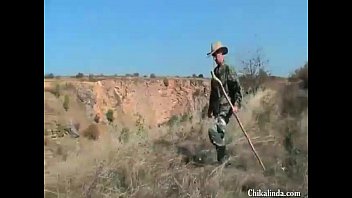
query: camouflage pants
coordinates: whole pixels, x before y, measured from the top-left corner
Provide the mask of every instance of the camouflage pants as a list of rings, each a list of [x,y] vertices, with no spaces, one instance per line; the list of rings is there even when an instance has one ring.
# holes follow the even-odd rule
[[[217,158],[218,162],[222,162],[227,156],[226,152],[225,135],[225,129],[228,122],[228,119],[226,115],[225,111],[223,111],[215,118],[215,122],[208,130],[209,140],[210,138],[211,143],[215,146],[217,153]]]

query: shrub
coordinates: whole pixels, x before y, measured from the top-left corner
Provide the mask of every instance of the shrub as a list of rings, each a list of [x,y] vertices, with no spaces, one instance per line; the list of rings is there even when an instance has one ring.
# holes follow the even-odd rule
[[[296,69],[294,73],[290,75],[289,80],[292,81],[301,80],[303,83],[303,88],[308,88],[308,61],[304,66],[298,69]]]
[[[156,78],[156,76],[153,72],[150,76],[150,78]]]
[[[86,129],[82,131],[83,137],[85,137],[92,140],[97,140],[99,138],[100,132],[98,126],[95,124],[90,124],[87,129]]]
[[[78,73],[76,76],[76,78],[83,78],[84,76],[84,74],[82,73]]]
[[[204,78],[203,74],[199,74],[198,77],[199,78]]]
[[[48,73],[50,74],[46,74],[44,77],[44,78],[49,79],[53,79],[54,78],[54,74],[52,73]]]
[[[269,61],[266,57],[262,48],[257,48],[254,53],[247,58],[245,58],[241,60],[242,76],[240,76],[240,81],[245,90],[250,89],[251,89],[256,93],[259,87],[267,80],[270,75],[269,71],[267,69],[269,65]],[[235,71],[235,67],[231,66],[230,67],[231,70],[236,73]]]
[[[193,116],[187,113],[186,113],[182,115],[180,119],[180,123],[181,122],[191,121],[193,117]]]
[[[167,88],[169,86],[169,82],[167,78],[164,78],[163,81],[164,84]]]
[[[63,108],[66,110],[64,111],[68,111],[69,107],[69,96],[67,95],[65,95],[63,106]]]
[[[98,114],[96,114],[94,118],[94,121],[97,123],[101,122],[100,121],[100,115]]]
[[[113,110],[109,109],[106,114],[106,116],[109,122],[113,122],[114,119],[113,114]]]
[[[173,115],[169,120],[167,123],[167,125],[172,126],[175,124],[176,124],[176,123],[178,120],[178,116],[177,115]]]
[[[139,73],[134,73],[133,76],[135,77],[139,77]]]

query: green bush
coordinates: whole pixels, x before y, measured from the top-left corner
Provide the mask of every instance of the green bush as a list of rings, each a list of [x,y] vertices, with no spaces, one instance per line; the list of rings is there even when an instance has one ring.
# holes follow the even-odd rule
[[[181,122],[191,121],[193,118],[193,116],[188,113],[186,113],[182,115],[180,119],[180,123]]]
[[[109,122],[113,122],[114,120],[113,114],[113,110],[109,109],[106,114],[106,116]]]
[[[175,123],[176,125],[176,123],[178,120],[178,116],[177,115],[173,115],[169,120],[167,123],[168,126],[173,126]]]

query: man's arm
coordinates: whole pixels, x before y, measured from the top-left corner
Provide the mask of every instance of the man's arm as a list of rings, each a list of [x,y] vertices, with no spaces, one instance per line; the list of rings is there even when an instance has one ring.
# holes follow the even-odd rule
[[[238,77],[237,74],[228,67],[228,80],[229,96],[231,99],[231,104],[232,102],[233,106],[237,106],[239,109],[241,106],[243,96],[242,93],[242,88]]]
[[[210,91],[209,101],[208,112],[208,117],[211,118],[212,116],[214,101],[214,95],[215,97],[214,93],[215,95],[214,91],[214,87],[213,89],[214,84],[213,84],[214,82],[215,81],[211,80]]]

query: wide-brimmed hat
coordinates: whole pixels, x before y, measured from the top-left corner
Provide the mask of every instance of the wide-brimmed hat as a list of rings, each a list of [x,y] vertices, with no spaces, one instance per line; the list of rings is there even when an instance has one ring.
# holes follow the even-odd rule
[[[207,52],[207,56],[212,55],[216,52],[220,50],[221,50],[223,55],[224,55],[228,53],[228,48],[222,45],[223,44],[219,41],[217,41],[211,44],[211,50],[208,54]]]

